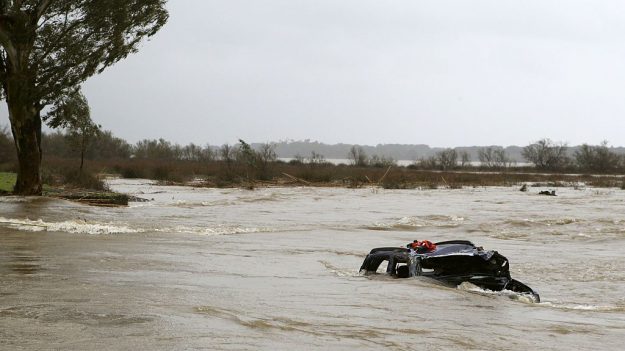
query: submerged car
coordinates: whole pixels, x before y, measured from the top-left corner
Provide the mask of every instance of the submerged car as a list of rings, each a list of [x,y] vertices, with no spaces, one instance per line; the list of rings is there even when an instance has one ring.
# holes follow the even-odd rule
[[[416,241],[408,245],[408,248],[396,247],[385,247],[372,249],[365,259],[360,269],[361,273],[368,274],[376,272],[383,262],[387,262],[386,273],[399,278],[405,278],[417,276],[429,277],[448,285],[455,286],[468,282],[486,290],[497,291],[507,290],[520,294],[529,296],[534,302],[540,302],[539,294],[523,283],[511,278],[507,258],[495,251],[476,247],[472,242],[464,240],[454,240],[434,243]]]

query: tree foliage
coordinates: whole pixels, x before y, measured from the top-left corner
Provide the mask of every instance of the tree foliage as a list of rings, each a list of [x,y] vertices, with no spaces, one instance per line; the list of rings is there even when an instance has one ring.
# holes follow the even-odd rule
[[[353,145],[350,149],[347,156],[350,161],[354,166],[363,167],[367,166],[368,162],[367,161],[368,158],[364,150],[361,146],[357,146]]]
[[[444,150],[437,153],[436,155],[436,159],[441,168],[445,170],[453,169],[457,167],[458,159],[458,152],[454,149],[449,148]]]
[[[307,160],[310,165],[318,165],[323,164],[327,162],[324,155],[321,154],[314,151],[311,151],[311,155],[310,156]]]
[[[548,139],[542,139],[523,148],[522,155],[527,161],[533,163],[538,169],[549,170],[557,170],[566,167],[570,160],[567,155],[567,145],[564,143],[556,143]]]
[[[126,141],[113,135],[111,131],[105,130],[99,133],[98,137],[92,140],[87,147],[85,155],[85,159],[96,160],[127,159],[131,157],[132,153],[132,146]],[[54,132],[42,134],[42,146],[45,157],[51,156],[61,158],[74,158],[76,154],[73,145],[74,141],[69,133],[64,130],[59,130]]]
[[[0,95],[7,103],[12,132],[18,157],[18,172],[15,192],[19,194],[41,194],[41,111],[47,106],[60,107],[82,82],[136,51],[140,42],[145,38],[154,34],[166,23],[168,16],[163,0],[0,0]]]
[[[460,165],[462,168],[466,167],[471,166],[470,162],[471,162],[470,156],[468,152],[466,150],[461,152],[460,153]]]
[[[266,180],[270,179],[271,175],[271,166],[277,159],[277,155],[275,151],[275,144],[269,143],[262,143],[259,147],[255,152],[257,161],[256,165],[257,167],[257,177],[262,180]]]
[[[49,126],[53,128],[62,128],[67,130],[72,144],[74,148],[79,150],[81,162],[80,163],[79,174],[82,174],[85,155],[87,148],[99,135],[101,131],[101,126],[93,122],[91,118],[90,109],[86,97],[82,94],[80,90],[74,90],[63,97],[47,116],[46,119]]]
[[[0,61],[0,75],[3,81],[14,71],[24,70],[29,74],[33,84],[30,99],[41,107],[61,102],[64,95],[72,90],[91,76],[102,71],[137,50],[141,40],[154,34],[164,25],[168,17],[164,0],[0,0],[0,42],[2,46]],[[16,67],[24,63],[27,67]]]
[[[183,160],[203,162],[212,161],[215,157],[215,152],[208,144],[204,147],[191,143],[187,145],[183,146],[169,142],[162,138],[157,140],[143,139],[130,148],[130,152],[135,158],[144,159],[177,160]]]
[[[586,171],[611,172],[618,169],[620,165],[621,157],[609,149],[607,141],[603,141],[600,145],[594,146],[586,144],[581,145],[574,155],[576,161],[579,168]]]
[[[368,160],[367,162],[369,166],[380,168],[385,168],[391,166],[397,166],[397,162],[391,157],[382,156],[376,155],[372,155]]]
[[[44,119],[51,128],[62,128],[66,129],[71,133],[88,133],[91,135],[95,134],[99,131],[100,126],[94,123],[91,118],[90,108],[87,100],[80,90],[75,90],[61,97],[57,103]]]
[[[478,151],[478,156],[481,166],[488,168],[503,168],[507,167],[512,163],[506,154],[505,150],[501,147],[494,147],[490,147],[480,148]]]

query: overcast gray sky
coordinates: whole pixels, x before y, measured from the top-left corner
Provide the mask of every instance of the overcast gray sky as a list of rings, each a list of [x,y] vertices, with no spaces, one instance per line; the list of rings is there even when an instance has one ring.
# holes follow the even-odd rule
[[[92,108],[92,118],[119,136],[133,142],[145,138],[163,138],[180,143],[220,144],[237,142],[238,137],[250,142],[309,139],[329,143],[422,143],[434,146],[523,145],[544,137],[573,144],[598,143],[606,138],[613,145],[625,145],[625,1],[607,1],[397,0],[169,0],[169,23],[136,54],[88,81],[83,88]],[[9,121],[3,111],[0,124]]]

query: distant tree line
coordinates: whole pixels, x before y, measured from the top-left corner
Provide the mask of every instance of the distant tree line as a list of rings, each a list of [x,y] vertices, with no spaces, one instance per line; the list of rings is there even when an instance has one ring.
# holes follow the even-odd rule
[[[225,144],[220,147],[208,145],[203,146],[192,143],[185,145],[170,142],[164,139],[144,139],[132,145],[123,139],[116,137],[109,131],[102,131],[95,135],[85,151],[85,157],[92,160],[123,159],[179,160],[200,162],[223,161],[241,161],[246,158],[251,162],[263,165],[276,160],[275,146],[271,143],[261,144],[253,150],[254,160],[249,159],[251,146],[242,140],[236,145]],[[43,134],[44,156],[49,156],[65,158],[73,158],[78,156],[81,146],[76,145],[73,132],[64,130]]]
[[[372,146],[371,145],[335,144],[328,144],[307,140],[304,141],[282,141],[275,143],[278,157],[287,158],[293,157],[293,155],[308,155],[313,151],[323,155],[328,159],[345,159],[348,154],[354,146],[362,148],[366,155],[377,155],[380,157],[391,158],[397,160],[417,160],[423,158],[428,158],[435,155],[446,148],[432,147],[422,144],[380,144]],[[466,153],[469,161],[478,161],[478,146],[470,146],[468,147],[458,147],[454,148],[458,154],[459,163],[461,163],[461,154]],[[503,148],[510,159],[519,162],[524,162],[521,155],[522,147],[514,146],[508,146]],[[625,148],[621,151],[625,153]]]
[[[522,148],[522,155],[526,162],[533,164],[535,169],[543,171],[571,171],[609,173],[625,172],[625,155],[618,153],[605,141],[598,145],[582,144],[571,152],[566,144],[561,142],[555,142],[549,139],[542,139]],[[516,162],[511,159],[502,147],[492,146],[478,149],[479,164],[471,165],[467,151],[459,152],[455,149],[446,149],[438,152],[434,155],[427,158],[419,158],[412,167],[423,169],[431,169],[450,170],[471,167],[477,167],[483,169],[503,170],[516,166]]]
[[[568,152],[567,143],[555,142],[549,139],[542,139],[523,148],[523,157],[529,162],[533,163],[538,170],[557,171],[572,169],[588,172],[610,173],[621,172],[625,170],[625,155],[616,153],[605,141],[598,145],[581,144],[572,154]]]
[[[87,160],[146,160],[208,162],[217,162],[221,164],[226,175],[234,176],[236,170],[245,168],[249,178],[268,179],[271,174],[271,164],[278,161],[275,143],[249,144],[242,140],[235,144],[225,144],[221,146],[199,145],[192,143],[181,145],[162,139],[145,139],[133,144],[115,136],[109,131],[99,129],[90,136],[89,143],[85,144],[83,134],[76,132],[81,128],[80,124],[72,127],[67,126],[63,129],[43,134],[42,139],[44,158],[61,158],[68,159],[83,158]],[[584,144],[571,150],[565,143],[555,142],[549,139],[541,139],[522,148],[522,155],[527,162],[533,165],[536,170],[545,171],[566,171],[612,173],[625,172],[625,155],[618,153],[605,141],[598,145]],[[431,156],[418,158],[409,168],[428,170],[456,170],[469,168],[491,170],[503,170],[518,167],[503,147],[496,146],[478,148],[478,163],[473,163],[469,153],[461,148],[442,149]],[[350,148],[345,156],[352,166],[361,167],[380,167],[397,166],[397,161],[393,158],[376,155],[368,155],[363,147],[354,145]],[[6,169],[16,161],[15,150],[9,128],[5,126],[0,126],[0,167]],[[300,164],[317,165],[328,164],[324,156],[314,151],[307,157],[295,154],[290,163],[295,165]]]

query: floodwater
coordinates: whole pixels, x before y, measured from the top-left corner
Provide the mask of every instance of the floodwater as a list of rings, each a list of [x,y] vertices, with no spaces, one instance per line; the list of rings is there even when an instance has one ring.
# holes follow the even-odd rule
[[[146,350],[470,350],[570,350],[574,349],[621,350],[625,337],[625,190],[559,188],[557,197],[537,196],[538,188],[524,194],[515,188],[470,188],[451,190],[411,190],[304,188],[269,188],[252,191],[237,189],[200,189],[156,186],[146,181],[112,180],[112,188],[154,201],[132,204],[127,208],[103,208],[44,198],[0,198],[0,350],[60,349],[65,350],[129,349]],[[360,276],[357,270],[371,247],[402,245],[415,239],[441,240],[468,239],[487,249],[496,249],[510,260],[512,276],[540,292],[542,303],[532,303],[512,294],[488,292],[469,286],[450,288],[424,278],[394,279],[384,275]]]

